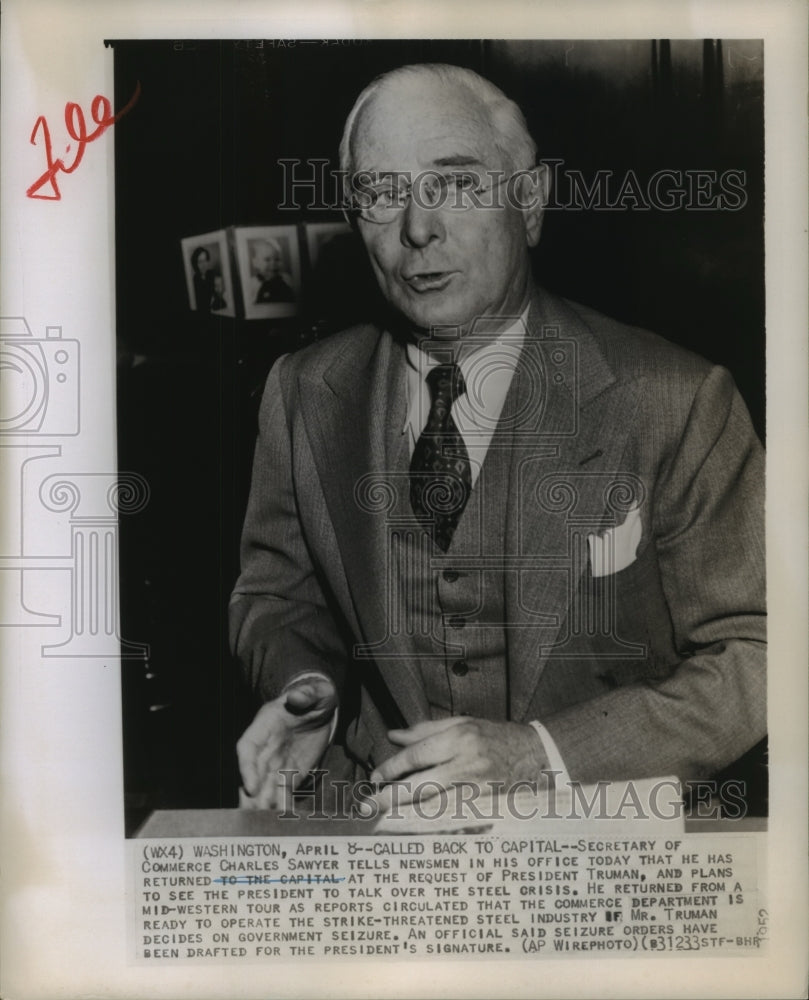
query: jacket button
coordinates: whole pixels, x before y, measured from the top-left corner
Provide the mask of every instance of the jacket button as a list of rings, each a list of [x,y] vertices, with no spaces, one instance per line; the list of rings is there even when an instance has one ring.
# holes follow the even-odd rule
[[[456,660],[452,666],[452,672],[457,676],[464,676],[468,673],[469,667],[465,660]]]
[[[457,581],[460,575],[458,571],[450,569],[445,569],[442,575],[445,582],[452,583]]]
[[[464,618],[459,615],[452,615],[448,620],[448,624],[451,628],[455,628],[460,629],[464,627],[466,623]]]

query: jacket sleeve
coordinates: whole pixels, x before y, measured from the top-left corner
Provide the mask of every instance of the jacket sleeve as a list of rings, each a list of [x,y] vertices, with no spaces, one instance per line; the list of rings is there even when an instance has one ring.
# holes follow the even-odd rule
[[[229,615],[231,648],[245,672],[252,691],[263,701],[276,698],[287,683],[299,674],[317,672],[327,675],[340,691],[345,671],[346,652],[304,537],[298,513],[293,470],[293,449],[284,390],[288,383],[286,357],[277,362],[268,376],[259,416],[259,434],[254,457],[251,488],[241,541],[241,572],[230,601]]]
[[[764,522],[764,457],[743,403],[727,371],[717,367],[710,370],[697,391],[673,456],[660,469],[653,495],[652,533],[678,661],[668,678],[632,683],[563,709],[542,720],[557,745],[573,780],[590,781],[673,774],[684,780],[711,775],[740,756],[766,734],[766,620]]]

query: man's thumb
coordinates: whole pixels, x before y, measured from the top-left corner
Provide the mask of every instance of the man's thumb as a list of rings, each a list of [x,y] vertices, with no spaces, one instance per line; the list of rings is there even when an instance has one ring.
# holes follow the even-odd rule
[[[332,686],[325,683],[321,685],[305,684],[291,688],[286,695],[284,706],[287,711],[294,715],[302,715],[312,711],[318,711],[323,712],[332,711],[336,705],[336,697]]]

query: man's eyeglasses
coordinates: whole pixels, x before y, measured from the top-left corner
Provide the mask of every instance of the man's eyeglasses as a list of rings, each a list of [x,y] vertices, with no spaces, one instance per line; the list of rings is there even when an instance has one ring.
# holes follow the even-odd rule
[[[489,171],[482,177],[478,173],[466,171],[446,173],[430,170],[420,174],[411,182],[408,174],[362,172],[355,175],[343,209],[349,217],[359,217],[374,224],[387,224],[399,217],[411,199],[421,208],[465,211],[474,208],[503,207],[503,202],[484,197],[516,177],[533,172],[528,170],[522,170],[500,177],[501,171]],[[531,207],[515,198],[514,203],[519,208]]]

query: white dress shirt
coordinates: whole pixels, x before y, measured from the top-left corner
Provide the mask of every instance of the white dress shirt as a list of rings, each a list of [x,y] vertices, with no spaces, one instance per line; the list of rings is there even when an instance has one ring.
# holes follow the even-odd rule
[[[454,401],[451,412],[454,422],[464,441],[470,458],[472,485],[476,482],[502,410],[519,358],[525,337],[526,310],[521,317],[492,340],[460,360],[458,364],[466,386],[466,392]],[[443,362],[412,343],[407,344],[407,413],[402,432],[408,434],[408,442],[411,455],[428,419],[431,403],[430,392],[425,380],[428,372]]]

